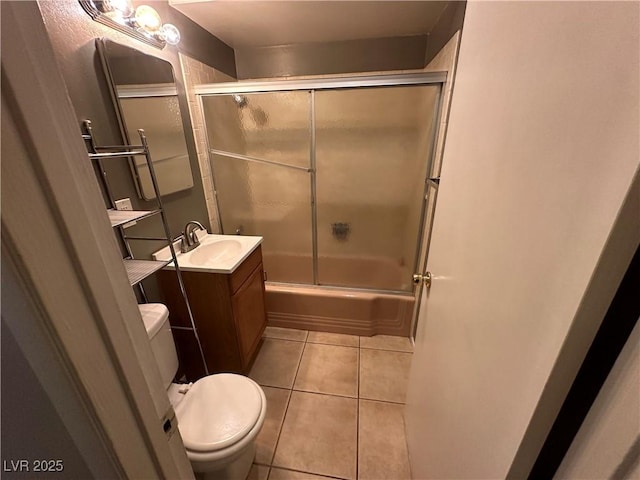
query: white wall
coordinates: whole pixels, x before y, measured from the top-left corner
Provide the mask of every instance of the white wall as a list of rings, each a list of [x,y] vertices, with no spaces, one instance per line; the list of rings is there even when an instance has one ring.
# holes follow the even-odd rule
[[[407,401],[408,438],[413,478],[525,478],[554,419],[640,239],[640,203],[635,189],[632,208],[618,218],[639,166],[639,112],[640,4],[633,2],[469,2],[463,29],[429,261],[434,280],[419,322]]]

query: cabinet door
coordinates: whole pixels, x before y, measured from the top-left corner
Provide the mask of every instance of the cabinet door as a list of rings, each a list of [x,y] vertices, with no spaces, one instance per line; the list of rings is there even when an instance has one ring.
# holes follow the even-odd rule
[[[244,368],[248,365],[256,349],[266,325],[266,318],[263,277],[263,269],[261,264],[251,275],[232,298],[233,306],[234,316],[243,365]]]

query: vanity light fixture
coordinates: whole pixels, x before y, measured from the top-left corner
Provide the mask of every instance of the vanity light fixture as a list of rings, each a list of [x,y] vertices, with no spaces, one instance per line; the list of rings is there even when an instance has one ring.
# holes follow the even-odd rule
[[[131,0],[78,0],[82,7],[94,20],[160,49],[164,48],[165,44],[176,45],[180,40],[180,31],[173,25],[168,23],[163,25],[160,15],[155,9],[147,5],[141,5],[134,9]]]

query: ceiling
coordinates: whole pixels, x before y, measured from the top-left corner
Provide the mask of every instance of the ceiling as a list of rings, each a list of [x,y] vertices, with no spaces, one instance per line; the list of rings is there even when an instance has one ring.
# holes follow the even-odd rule
[[[349,40],[425,34],[431,31],[449,1],[289,1],[217,0],[168,0],[172,6],[233,48],[254,47]]]

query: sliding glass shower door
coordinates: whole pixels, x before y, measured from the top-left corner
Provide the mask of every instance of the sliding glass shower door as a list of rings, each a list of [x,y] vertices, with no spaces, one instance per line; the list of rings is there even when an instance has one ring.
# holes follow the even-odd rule
[[[310,91],[286,91],[279,92],[233,95],[217,95],[204,97],[203,101],[213,174],[223,232],[227,234],[259,235],[264,237],[262,248],[265,270],[270,281],[298,283],[313,283],[312,231],[310,165],[311,136],[310,119]]]
[[[420,242],[426,178],[432,154],[440,88],[437,84],[330,89],[210,94],[202,96],[212,169],[223,233],[264,236],[263,257],[269,281],[412,292],[411,279]]]
[[[432,128],[439,88],[432,85],[316,91],[315,97],[316,160],[317,168],[318,280],[320,284],[412,291],[411,281],[418,246],[427,171],[433,134]]]

